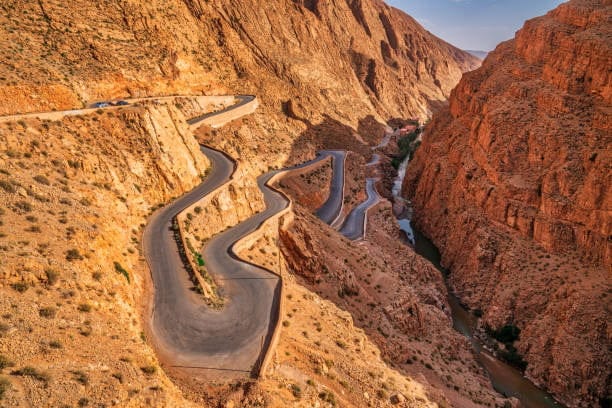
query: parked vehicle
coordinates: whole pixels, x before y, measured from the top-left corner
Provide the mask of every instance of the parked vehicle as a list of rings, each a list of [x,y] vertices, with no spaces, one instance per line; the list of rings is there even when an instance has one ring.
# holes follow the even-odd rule
[[[108,107],[111,105],[107,102],[98,102],[93,104],[93,108],[103,108]]]
[[[124,106],[129,105],[129,102],[128,102],[124,100],[120,100],[115,103],[115,106]]]

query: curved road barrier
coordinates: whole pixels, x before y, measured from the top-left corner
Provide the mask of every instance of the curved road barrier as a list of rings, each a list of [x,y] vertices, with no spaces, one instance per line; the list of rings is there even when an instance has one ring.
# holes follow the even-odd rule
[[[253,95],[238,95],[234,97],[239,101],[235,104],[227,107],[219,111],[209,113],[198,116],[187,121],[189,125],[196,128],[204,124],[208,125],[214,128],[218,128],[231,121],[254,112],[257,108],[259,104],[257,98]]]
[[[339,231],[343,235],[352,240],[362,239],[365,235],[367,220],[367,211],[381,200],[377,192],[375,184],[378,179],[372,178],[367,178],[366,183],[367,199],[352,210],[347,217]]]

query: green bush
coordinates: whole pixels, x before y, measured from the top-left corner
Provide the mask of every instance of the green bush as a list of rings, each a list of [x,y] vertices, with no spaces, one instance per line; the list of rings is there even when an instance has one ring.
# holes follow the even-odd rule
[[[83,303],[78,306],[78,310],[82,312],[86,312],[87,313],[91,311],[92,309],[91,305],[87,304],[88,303]]]
[[[86,385],[89,383],[89,379],[88,375],[84,372],[79,370],[75,370],[77,371],[72,371],[73,376],[76,381],[84,385]]]
[[[490,328],[489,331],[490,335],[498,341],[507,344],[511,344],[515,341],[519,339],[520,334],[521,330],[517,327],[513,325],[504,325],[501,329],[495,330]]]
[[[503,343],[505,347],[505,350],[501,350],[498,354],[500,358],[509,364],[523,371],[527,368],[527,363],[517,351],[517,350],[513,345],[514,342],[519,339],[521,331],[518,327],[510,324],[511,325],[506,325],[499,329],[494,329],[487,327],[488,334],[498,341]]]
[[[19,209],[25,212],[31,212],[33,208],[31,204],[25,201],[20,201],[14,204]]]
[[[38,175],[33,177],[33,179],[37,182],[44,185],[50,185],[50,182],[47,177],[46,177],[42,175]]]
[[[147,366],[141,367],[141,371],[146,374],[149,375],[156,373],[157,369],[156,367],[151,365],[152,366]]]
[[[29,287],[29,285],[25,282],[19,282],[11,284],[11,287],[16,291],[20,293],[24,293]]]
[[[59,273],[56,271],[52,269],[47,269],[46,268],[45,273],[47,280],[47,285],[52,286],[56,284],[59,278]]]
[[[61,349],[63,347],[60,341],[55,340],[50,342],[49,341],[49,346],[54,349]]]
[[[14,185],[9,182],[4,180],[0,180],[0,188],[1,188],[8,193],[15,193],[16,191],[16,189]]]
[[[528,364],[512,345],[506,345],[506,350],[500,351],[499,353],[499,357],[510,365],[515,367],[524,372]]]
[[[330,391],[323,391],[318,394],[320,399],[331,404],[332,406],[336,406],[336,402],[335,395]]]
[[[114,267],[116,272],[123,275],[126,279],[129,284],[130,282],[130,277],[128,271],[124,269],[120,263],[118,262],[114,262]]]
[[[291,390],[294,397],[299,399],[302,395],[302,391],[300,387],[298,385],[294,384],[291,385]]]

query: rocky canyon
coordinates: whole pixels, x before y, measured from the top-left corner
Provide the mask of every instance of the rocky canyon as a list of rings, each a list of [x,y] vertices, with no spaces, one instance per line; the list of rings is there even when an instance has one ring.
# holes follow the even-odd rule
[[[528,21],[513,40],[502,43],[486,59],[481,68],[465,75],[451,95],[449,106],[436,113],[425,131],[422,144],[409,168],[403,190],[414,206],[416,225],[441,249],[443,265],[449,269],[451,287],[468,307],[482,311],[481,327],[495,330],[509,324],[521,329],[516,348],[527,363],[525,375],[547,388],[570,406],[605,406],[610,388],[610,331],[609,326],[612,207],[611,182],[611,84],[610,79],[612,6],[606,1],[571,1],[541,17]]]
[[[5,0],[0,8],[0,407],[88,407],[520,407],[520,401],[498,392],[467,338],[454,329],[448,286],[479,320],[479,336],[495,335],[505,327],[521,330],[511,347],[526,365],[525,375],[569,407],[606,406],[610,384],[609,284],[610,266],[610,33],[611,5],[605,0],[575,0],[525,24],[515,39],[501,44],[483,61],[435,36],[407,14],[379,0],[100,0]],[[216,272],[205,251],[216,240],[286,200],[279,210],[221,252],[279,282],[268,299],[258,292],[254,306],[270,301],[264,337],[248,344],[260,353],[251,366],[235,368],[178,364],[155,325],[160,287],[155,270],[170,275],[185,289],[179,299],[219,317],[241,303],[234,282],[248,278]],[[402,191],[414,209],[413,223],[440,248],[448,279],[409,244],[398,225],[391,186],[405,148],[405,135],[427,121],[421,143],[408,168]],[[373,180],[378,196],[363,218],[363,236],[351,241],[339,229],[369,195],[365,180]],[[225,169],[228,177],[184,205],[155,236],[150,227],[160,215],[218,176]],[[160,242],[168,235],[179,266],[163,269],[154,263],[147,242]],[[317,217],[317,210],[339,196],[339,212],[330,226]],[[227,343],[241,343],[234,336],[255,320],[248,312],[227,335]],[[206,329],[196,329],[188,340],[206,349]],[[266,185],[261,175],[302,164],[297,170],[275,173]],[[343,155],[316,160],[321,151],[342,151]],[[507,345],[488,343],[503,358]],[[232,361],[228,354],[210,352],[221,361]],[[341,166],[341,189],[333,188]],[[202,145],[219,155],[208,157]]]

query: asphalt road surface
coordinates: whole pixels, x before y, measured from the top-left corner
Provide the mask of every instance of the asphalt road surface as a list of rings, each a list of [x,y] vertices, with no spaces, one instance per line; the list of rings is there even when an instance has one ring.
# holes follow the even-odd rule
[[[222,153],[202,146],[201,150],[211,161],[213,170],[203,183],[154,215],[145,230],[143,241],[146,257],[152,272],[155,289],[151,328],[158,350],[164,360],[177,367],[196,368],[209,373],[205,375],[217,378],[234,378],[254,375],[269,345],[272,333],[278,319],[280,281],[276,274],[241,260],[233,253],[232,247],[235,242],[254,231],[267,219],[282,210],[288,205],[288,201],[283,195],[267,186],[267,182],[277,171],[264,174],[258,178],[258,184],[264,195],[266,209],[234,227],[214,237],[203,250],[203,257],[209,271],[221,285],[226,305],[219,311],[208,307],[200,296],[191,290],[192,285],[179,254],[172,230],[172,220],[175,215],[228,180],[233,172],[235,164]],[[327,156],[322,155],[295,168],[307,166]]]
[[[343,203],[344,199],[344,187],[345,165],[346,151],[323,151],[319,154],[324,157],[332,156],[332,177],[329,196],[327,200],[316,212],[316,216],[324,222],[331,225],[338,221],[342,214]]]
[[[380,198],[376,190],[375,184],[378,179],[371,178],[367,178],[366,183],[367,199],[352,210],[347,217],[339,232],[351,240],[355,240],[363,238],[365,233],[367,218],[367,213],[368,209],[377,204]]]
[[[234,97],[239,101],[235,104],[227,107],[221,110],[204,114],[188,120],[187,122],[189,125],[193,125],[206,119],[229,111],[234,110],[240,107],[249,103],[255,99],[255,96],[251,95],[238,95]]]

